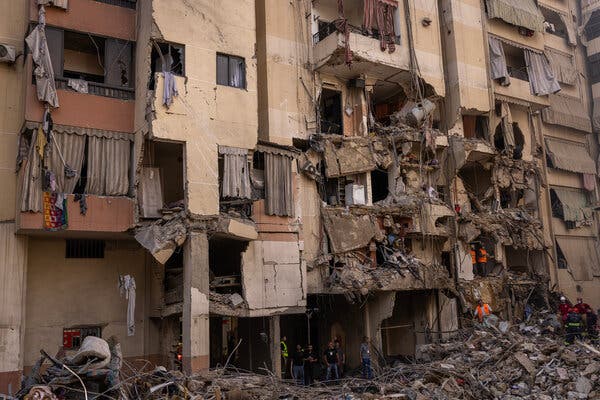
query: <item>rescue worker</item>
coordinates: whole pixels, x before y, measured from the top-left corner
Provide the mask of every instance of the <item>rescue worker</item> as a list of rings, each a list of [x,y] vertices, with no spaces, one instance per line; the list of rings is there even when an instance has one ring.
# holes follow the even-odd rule
[[[475,310],[474,312],[474,316],[481,324],[487,316],[491,315],[492,310],[490,306],[486,303],[484,303],[482,299],[478,299],[478,305]]]
[[[569,309],[565,325],[566,334],[565,339],[565,345],[573,344],[575,339],[581,339],[582,325],[582,318],[581,316],[574,307]]]
[[[473,273],[474,275],[478,275],[477,266],[477,257],[475,244],[471,244],[471,247],[470,252],[473,268]]]
[[[588,311],[592,311],[592,310],[589,304],[583,302],[583,299],[580,297],[577,298],[577,303],[573,307],[578,314],[582,315],[587,314]]]
[[[559,311],[561,318],[562,323],[564,327],[564,325],[566,321],[569,310],[571,307],[564,296],[561,296],[560,298]]]
[[[478,250],[477,255],[477,262],[479,275],[484,276],[485,276],[486,272],[486,268],[488,259],[487,252],[483,244],[481,244]]]
[[[287,337],[284,335],[281,339],[280,344],[280,348],[282,361],[281,362],[282,373],[282,377],[284,377],[287,369],[287,363],[289,355],[288,351],[287,342]]]
[[[325,351],[323,355],[323,359],[327,367],[326,374],[326,381],[329,381],[333,377],[334,381],[335,380],[339,379],[338,362],[338,358],[336,349],[334,347],[334,343],[330,340],[328,347]]]
[[[303,385],[305,381],[304,370],[304,351],[299,343],[296,347],[296,351],[293,356],[292,363],[292,377],[298,385]]]
[[[587,334],[589,339],[592,343],[596,343],[598,341],[597,314],[590,308],[587,313],[586,315],[587,329]]]

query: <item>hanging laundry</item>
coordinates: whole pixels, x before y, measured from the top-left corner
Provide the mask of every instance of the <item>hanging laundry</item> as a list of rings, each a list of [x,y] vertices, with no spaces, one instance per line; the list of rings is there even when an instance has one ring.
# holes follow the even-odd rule
[[[67,218],[67,211],[64,197],[62,197],[62,208],[57,207],[56,203],[60,196],[56,193],[44,192],[43,199],[43,215],[44,217],[43,228],[50,231],[55,231],[65,229],[68,227]]]
[[[87,206],[86,195],[84,194],[75,194],[74,196],[74,200],[75,202],[79,202],[80,210],[80,214],[82,215],[86,215],[87,211]]]
[[[167,109],[173,102],[173,97],[178,96],[178,91],[176,85],[175,77],[173,73],[167,71],[163,71],[164,80],[163,97],[163,105],[167,106]]]
[[[44,156],[44,151],[47,144],[47,139],[43,131],[42,127],[38,127],[37,144],[37,150],[41,159],[43,160]]]
[[[132,276],[128,275],[119,275],[119,289],[121,296],[125,296],[128,301],[127,314],[127,335],[132,337],[135,333],[135,311],[136,287],[135,280]]]

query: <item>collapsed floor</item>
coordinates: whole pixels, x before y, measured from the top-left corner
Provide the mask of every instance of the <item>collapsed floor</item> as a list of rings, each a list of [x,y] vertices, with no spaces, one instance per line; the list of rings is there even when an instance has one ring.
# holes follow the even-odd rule
[[[295,399],[314,398],[325,399],[364,399],[387,398],[414,399],[592,399],[600,397],[600,351],[594,346],[581,342],[568,346],[563,345],[560,323],[555,314],[544,311],[535,314],[525,323],[511,327],[504,323],[488,328],[480,326],[461,329],[450,339],[418,347],[417,360],[413,363],[396,362],[392,365],[385,365],[381,359],[374,366],[375,378],[371,380],[360,379],[360,371],[352,371],[347,378],[333,382],[317,382],[312,387],[299,386],[289,381],[279,380],[266,370],[264,375],[248,373],[227,366],[191,376],[161,368],[151,369],[146,365],[134,366],[120,357],[120,345],[112,340],[108,343],[96,338],[85,353],[76,357],[57,360],[44,353],[34,371],[25,379],[23,389],[16,395],[18,399],[43,399],[47,400],[83,398],[82,382],[86,385],[88,398],[123,399]],[[52,366],[43,371],[42,363],[47,360]]]

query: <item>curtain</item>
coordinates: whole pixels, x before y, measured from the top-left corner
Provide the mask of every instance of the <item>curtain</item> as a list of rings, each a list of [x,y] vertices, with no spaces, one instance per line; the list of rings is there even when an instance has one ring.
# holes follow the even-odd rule
[[[293,216],[293,196],[292,165],[292,158],[284,155],[268,153],[265,153],[265,196],[266,212],[268,215],[289,216]]]
[[[130,140],[125,140],[90,136],[88,139],[88,151],[87,180],[86,193],[90,194],[112,196],[119,196],[128,195],[129,189]]]
[[[489,18],[499,18],[510,24],[517,26],[524,27],[534,31],[543,32],[543,26],[544,18],[534,0],[486,0],[487,12]]]
[[[47,103],[54,108],[59,107],[59,103],[54,78],[54,72],[47,41],[44,24],[41,23],[36,26],[25,40],[32,53],[33,61],[35,65],[34,74],[36,82],[36,87],[38,100]]]
[[[501,85],[506,86],[510,85],[510,79],[507,67],[505,55],[503,48],[502,42],[498,39],[489,35],[488,43],[489,43],[491,74],[491,78],[495,80],[499,79]]]
[[[240,88],[245,88],[244,75],[244,60],[240,58],[236,57],[229,57],[230,86]]]
[[[251,198],[251,189],[249,176],[247,155],[248,153],[247,149],[219,146],[219,153],[223,155],[223,176],[221,186],[221,196],[235,198]]]
[[[578,78],[578,72],[576,67],[574,64],[574,60],[572,56],[563,54],[558,52],[547,49],[546,54],[554,72],[556,78],[559,82],[570,85],[576,85]]]
[[[515,146],[515,140],[514,135],[512,114],[511,113],[510,108],[507,102],[501,102],[501,124],[502,130],[504,137],[504,143],[506,148],[513,149]]]
[[[25,160],[25,168],[23,169],[21,193],[21,199],[20,210],[26,212],[26,211],[39,212],[42,210],[42,175],[40,154],[37,149],[37,140],[38,130],[34,129],[32,134],[27,156]]]
[[[574,27],[572,18],[570,12],[568,15],[560,13],[559,14],[560,18],[563,23],[565,26],[567,34],[567,41],[569,45],[573,46],[577,46],[577,39]]]
[[[536,53],[529,50],[525,49],[524,54],[527,66],[527,70],[529,77],[530,87],[531,93],[538,96],[552,94],[561,90],[548,61],[545,55],[541,53]]]
[[[50,152],[49,169],[54,173],[56,180],[56,193],[72,194],[77,183],[80,178],[81,170],[83,162],[85,146],[85,136],[75,134],[63,133],[59,133],[53,130],[50,148]],[[68,178],[65,174],[65,164],[75,172],[74,176]]]

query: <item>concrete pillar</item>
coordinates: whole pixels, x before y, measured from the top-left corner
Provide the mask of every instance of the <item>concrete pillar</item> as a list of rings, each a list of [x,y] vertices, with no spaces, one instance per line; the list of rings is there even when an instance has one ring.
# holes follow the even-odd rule
[[[275,376],[281,378],[282,366],[282,362],[280,346],[281,337],[280,332],[280,315],[276,315],[269,318],[269,328],[271,344],[271,355],[273,374],[274,372]]]
[[[206,233],[191,232],[188,236],[184,248],[183,319],[182,333],[183,339],[182,348],[183,354],[183,368],[185,372],[191,373],[209,368],[210,331],[209,326],[209,245]]]
[[[1,278],[0,283],[0,393],[14,394],[19,388],[23,367],[25,320],[25,310],[27,271],[27,237],[15,236],[15,223],[0,223],[0,274]]]

